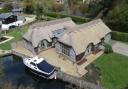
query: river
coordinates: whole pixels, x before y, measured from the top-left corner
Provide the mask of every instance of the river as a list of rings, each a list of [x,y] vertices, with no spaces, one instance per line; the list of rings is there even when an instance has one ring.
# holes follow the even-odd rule
[[[65,89],[65,83],[62,82],[58,80],[46,80],[37,76],[33,74],[27,69],[23,63],[22,58],[12,55],[4,57],[2,57],[0,59],[0,65],[1,71],[1,75],[3,75],[1,79],[0,77],[0,82],[7,81],[16,86],[22,85],[25,86],[32,86],[36,89]]]

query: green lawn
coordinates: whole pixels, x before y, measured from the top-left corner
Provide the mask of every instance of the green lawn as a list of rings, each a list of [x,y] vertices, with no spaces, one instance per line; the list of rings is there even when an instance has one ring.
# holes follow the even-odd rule
[[[96,64],[101,70],[101,79],[100,81],[103,86],[109,89],[124,89],[124,86],[125,88],[127,84],[128,86],[128,57],[126,56],[121,55],[119,54],[114,53],[110,54],[104,54],[96,60]]]
[[[22,39],[22,35],[27,31],[27,26],[25,26],[23,27],[14,29],[14,31],[9,32],[5,35],[15,37],[13,39],[5,43],[1,44],[0,45],[0,49],[5,50],[10,50],[11,48],[11,43],[14,42],[15,42]]]

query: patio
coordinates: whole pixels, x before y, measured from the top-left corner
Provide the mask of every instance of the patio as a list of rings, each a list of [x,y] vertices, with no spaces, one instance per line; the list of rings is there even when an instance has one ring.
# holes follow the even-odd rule
[[[46,61],[50,64],[58,68],[62,71],[70,75],[78,77],[82,77],[84,75],[89,71],[85,70],[85,67],[89,65],[91,63],[101,55],[102,55],[103,52],[100,52],[95,55],[92,54],[86,57],[87,61],[84,63],[80,65],[76,65],[78,64],[72,62],[68,59],[67,59],[62,56],[60,57],[61,56],[57,53],[56,52],[55,48],[51,48],[45,51],[40,52],[38,55],[40,57],[45,58]],[[22,47],[23,46],[20,46],[16,47],[14,50],[13,48],[13,52],[16,52],[20,54],[32,57],[34,56],[30,51]]]

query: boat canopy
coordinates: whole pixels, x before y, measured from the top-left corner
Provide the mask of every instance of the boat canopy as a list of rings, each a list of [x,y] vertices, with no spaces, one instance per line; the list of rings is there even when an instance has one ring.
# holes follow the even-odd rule
[[[43,61],[38,64],[37,65],[38,68],[43,71],[47,73],[49,73],[53,71],[54,69],[54,67],[46,62],[44,59]]]

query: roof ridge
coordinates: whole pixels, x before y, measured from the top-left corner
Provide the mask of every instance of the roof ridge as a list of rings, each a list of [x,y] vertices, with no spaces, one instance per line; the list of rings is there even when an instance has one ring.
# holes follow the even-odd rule
[[[65,18],[63,18],[49,21],[39,22],[36,23],[30,26],[31,29],[34,29],[35,27],[39,27],[52,25],[63,22],[73,20],[69,17]]]
[[[104,22],[100,19],[95,19],[97,20],[93,20],[87,23],[86,23],[79,25],[78,24],[78,28],[81,28],[79,29],[86,27],[93,25],[95,25],[99,23],[100,22]]]
[[[67,34],[73,33],[74,31],[74,33],[82,31],[80,30],[84,28],[86,27],[86,28],[92,25],[94,26],[95,25],[100,23],[98,22],[104,22],[100,19],[95,19],[97,20],[93,20],[89,22],[79,25],[77,25],[74,27],[70,28],[69,32]]]

